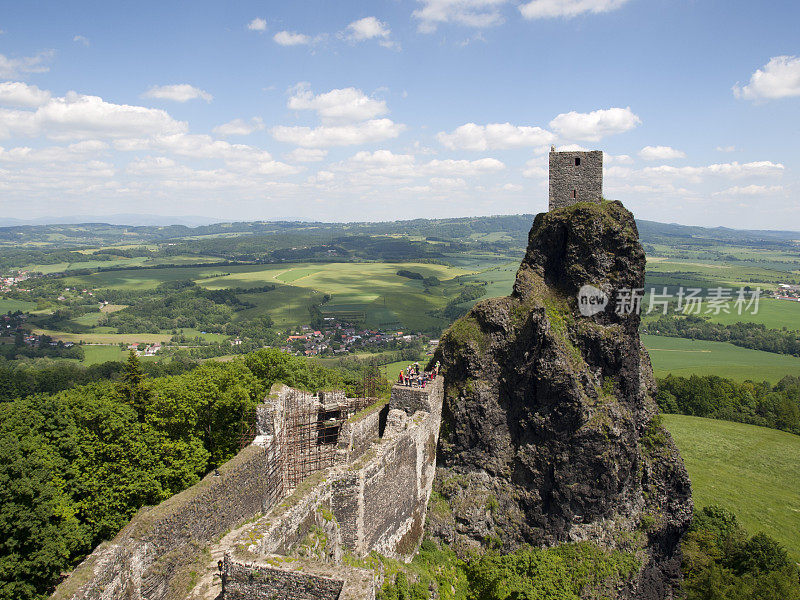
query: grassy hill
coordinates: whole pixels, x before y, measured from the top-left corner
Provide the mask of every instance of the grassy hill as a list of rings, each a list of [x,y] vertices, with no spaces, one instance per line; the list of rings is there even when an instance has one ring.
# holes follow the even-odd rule
[[[800,358],[792,356],[742,348],[729,343],[697,340],[650,335],[642,335],[641,339],[649,353],[656,376],[663,377],[670,373],[679,376],[687,377],[693,374],[704,375],[716,375],[740,381],[746,380],[778,382],[785,375],[796,375],[800,373]]]
[[[800,437],[776,430],[725,421],[678,415],[664,415],[664,424],[672,435],[682,455],[692,482],[694,502],[697,507],[715,504],[733,510],[750,534],[761,530],[784,544],[795,561],[800,560]]]

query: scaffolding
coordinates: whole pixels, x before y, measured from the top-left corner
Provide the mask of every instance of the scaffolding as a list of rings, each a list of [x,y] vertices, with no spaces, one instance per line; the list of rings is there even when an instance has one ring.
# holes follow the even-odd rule
[[[255,438],[257,433],[256,428],[256,410],[254,409],[248,411],[243,411],[238,438],[238,446],[239,450],[243,449],[251,443],[252,443]]]
[[[377,360],[373,358],[364,368],[362,372],[361,391],[361,397],[365,399],[376,397],[381,380],[385,379],[385,374],[381,373],[381,370],[377,363]]]
[[[380,376],[379,368],[375,364],[366,370],[361,382],[364,395],[359,398],[347,398],[343,392],[320,392],[314,395],[294,390],[282,397],[281,402],[273,408],[274,435],[265,436],[259,444],[266,455],[267,470],[264,474],[267,491],[266,497],[271,501],[276,501],[294,488],[308,476],[334,465],[342,425],[351,416],[374,402]],[[258,433],[256,410],[243,412],[238,437],[239,448],[243,449],[254,441]]]
[[[264,474],[265,480],[265,491],[262,508],[264,512],[283,498],[287,491],[284,469],[285,465],[285,438],[282,436],[273,436],[263,448],[266,458],[267,469]]]
[[[321,397],[300,395],[288,398],[285,407],[285,424],[283,429],[285,433],[286,481],[287,488],[291,489],[297,486],[302,480],[318,471],[326,469],[334,465],[337,448],[342,424],[353,414],[369,405],[371,401],[368,397],[352,399],[341,397],[328,401],[327,395]]]
[[[318,471],[333,465],[338,434],[332,442],[323,443],[323,438],[320,437],[319,404],[315,402],[307,402],[302,396],[289,399],[285,408],[286,453],[287,475],[287,488],[295,488],[297,484],[308,476]]]

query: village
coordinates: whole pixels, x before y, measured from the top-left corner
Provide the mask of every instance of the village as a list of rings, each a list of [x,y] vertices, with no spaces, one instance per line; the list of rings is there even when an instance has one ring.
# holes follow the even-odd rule
[[[288,335],[279,349],[287,354],[310,356],[339,356],[361,351],[398,350],[417,344],[434,346],[438,345],[438,340],[431,340],[425,336],[401,331],[381,331],[377,329],[358,328],[347,323],[340,322],[333,318],[326,318],[324,327],[320,330],[316,330],[306,325]]]

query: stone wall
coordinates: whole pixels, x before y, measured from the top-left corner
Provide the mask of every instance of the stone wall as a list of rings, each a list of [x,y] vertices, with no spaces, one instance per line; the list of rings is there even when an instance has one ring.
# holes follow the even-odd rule
[[[384,405],[379,408],[359,418],[355,417],[346,421],[342,426],[339,434],[337,462],[351,462],[354,458],[362,455],[369,447],[375,441],[381,436],[381,422],[385,422],[385,416],[388,411],[388,405]]]
[[[579,202],[592,202],[599,203],[602,198],[603,166],[603,151],[573,152],[559,152],[551,151],[549,155],[549,211],[555,210]]]
[[[373,550],[392,558],[410,560],[421,543],[426,509],[433,483],[443,395],[442,377],[424,389],[395,386],[392,391],[383,438],[374,440],[380,424],[380,413],[376,411],[342,427],[341,446],[360,445],[367,439],[373,440],[369,448],[353,461],[344,461],[304,483],[290,496],[263,517],[241,532],[233,551],[226,559],[238,564],[256,558],[262,562],[274,554],[307,556],[312,552],[320,562],[335,562],[342,551],[363,557]],[[238,574],[237,595],[249,585],[264,587],[259,579],[244,582]],[[340,447],[339,458],[357,456],[351,449]],[[227,582],[223,598],[229,600],[241,596],[227,596]],[[318,537],[309,536],[315,529]],[[319,538],[325,538],[321,547]]]
[[[276,458],[272,446],[253,446],[248,447],[218,469],[218,474],[207,475],[201,482],[155,507],[147,507],[140,510],[131,521],[112,541],[99,546],[54,592],[53,599],[82,599],[113,600],[123,598],[156,600],[170,597],[171,585],[177,572],[191,565],[198,557],[202,547],[231,528],[271,507],[277,499],[276,490],[280,489],[279,483],[270,477]]]
[[[225,599],[230,600],[285,600],[290,598],[294,600],[339,600],[344,581],[302,573],[281,570],[265,565],[240,563],[233,561],[226,557],[225,566],[226,579],[225,586]]]
[[[273,555],[244,561],[236,560],[227,555],[224,560],[224,569],[226,574],[225,593],[225,600],[375,600],[373,572],[341,565],[330,565]]]
[[[314,396],[286,388],[275,388],[256,412],[257,436],[256,441],[199,483],[155,507],[143,508],[113,540],[100,545],[54,592],[55,600],[175,600],[185,598],[197,573],[208,567],[208,553],[226,533],[262,514],[248,537],[250,549],[264,556],[274,553],[289,554],[302,544],[310,531],[322,531],[329,545],[314,556],[322,562],[339,560],[343,548],[362,556],[373,550],[398,558],[409,559],[422,539],[422,520],[431,488],[442,401],[441,377],[425,390],[394,387],[390,404],[367,409],[342,422],[333,452],[335,466],[306,477],[288,498],[290,468],[287,462],[302,448],[291,448],[292,405],[303,407],[302,419],[318,410],[306,405],[319,403],[323,415],[327,407],[340,406],[343,419],[364,403],[363,399],[347,399],[341,394],[327,393]],[[291,597],[323,600],[328,588],[305,582],[290,584],[313,595]],[[247,597],[259,598],[287,597],[260,589]],[[236,583],[227,598],[241,598]],[[315,452],[318,441],[314,433],[309,438]],[[280,575],[276,581],[292,579],[289,575]],[[240,582],[237,574],[230,580]]]

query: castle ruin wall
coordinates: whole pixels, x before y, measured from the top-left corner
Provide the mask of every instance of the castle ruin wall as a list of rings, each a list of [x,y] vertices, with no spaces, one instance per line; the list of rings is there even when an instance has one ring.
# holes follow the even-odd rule
[[[602,199],[603,179],[603,151],[570,151],[560,152],[550,151],[549,156],[549,211],[556,210],[580,202],[587,202],[600,203]]]

